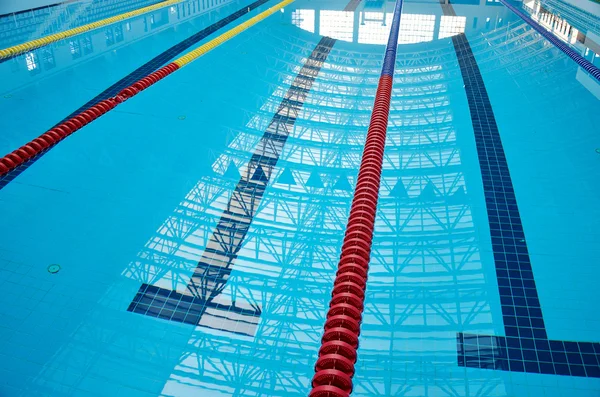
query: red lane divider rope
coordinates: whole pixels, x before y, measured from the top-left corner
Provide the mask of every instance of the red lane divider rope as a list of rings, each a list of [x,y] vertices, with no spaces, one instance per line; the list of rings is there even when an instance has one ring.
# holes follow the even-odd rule
[[[309,397],[348,397],[352,390],[352,379],[357,358],[358,340],[363,311],[368,269],[378,198],[393,80],[390,75],[383,75],[380,79],[360,167],[355,194],[353,199],[328,313],[318,359],[315,366],[315,375],[312,381],[313,388]]]
[[[7,174],[19,166],[46,150],[73,133],[109,111],[121,103],[130,98],[159,81],[179,68],[174,62],[148,75],[120,92],[114,97],[104,100],[53,128],[26,144],[0,159],[0,177]]]
[[[352,391],[360,330],[363,312],[368,269],[376,214],[392,89],[397,46],[403,1],[397,0],[374,104],[349,217],[333,289],[321,347],[319,351],[309,397],[348,397]]]

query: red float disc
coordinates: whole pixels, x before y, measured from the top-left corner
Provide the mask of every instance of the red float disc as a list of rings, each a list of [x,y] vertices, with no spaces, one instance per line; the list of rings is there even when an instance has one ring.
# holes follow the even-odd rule
[[[355,231],[359,231],[361,232],[368,233],[370,237],[371,235],[372,237],[373,229],[368,227],[364,224],[356,222],[351,224],[352,225],[348,225],[346,233],[347,235]]]
[[[31,157],[35,156],[37,154],[37,150],[33,147],[31,143],[29,143],[22,147],[22,150],[26,151],[30,156]]]
[[[39,137],[35,139],[31,142],[36,144],[42,147],[41,151],[42,150],[46,149],[49,145],[49,143]]]
[[[43,148],[39,143],[34,140],[27,145],[31,146],[36,152],[36,154],[42,150],[43,150]]]
[[[27,160],[32,157],[32,154],[31,154],[23,148],[20,148],[15,151],[15,152],[19,157],[25,160]]]
[[[353,238],[361,238],[365,240],[371,240],[372,236],[370,232],[364,230],[350,229],[346,232],[345,236],[345,240],[347,237],[348,239]]]
[[[50,137],[56,142],[60,140],[61,140],[62,137],[56,132],[52,130],[48,131],[43,135],[46,135]]]
[[[344,282],[336,283],[331,295],[346,292],[351,293],[360,297],[360,298],[364,298],[364,291],[361,285],[358,284],[351,281],[346,281]]]
[[[71,133],[75,131],[80,128],[71,120],[68,120],[61,125],[61,126]]]
[[[370,252],[371,246],[371,242],[370,240],[366,240],[362,238],[356,237],[352,238],[348,238],[344,240],[344,243],[342,247],[342,252],[348,252],[347,250],[353,247],[357,246]]]
[[[360,309],[356,307],[346,303],[336,303],[338,304],[331,305],[327,313],[327,317],[339,315],[346,315],[351,317],[360,322],[362,313]]]
[[[364,307],[363,300],[358,296],[351,293],[338,293],[340,294],[335,294],[332,298],[330,305],[333,306],[341,303],[350,305],[362,311]]]
[[[322,338],[322,342],[337,341],[343,341],[351,346],[356,349],[358,348],[358,335],[350,330],[343,328],[339,327],[337,328],[333,328],[325,331]]]
[[[337,271],[336,276],[340,276],[344,273],[348,272],[357,275],[365,280],[367,277],[367,271],[365,266],[362,266],[354,262],[352,262],[352,258],[349,258],[347,263],[342,264]]]
[[[364,290],[366,287],[366,279],[355,273],[351,272],[346,272],[337,276],[335,280],[335,284],[347,282],[352,282],[360,286]]]
[[[348,329],[360,335],[360,323],[352,317],[344,315],[335,315],[327,318],[324,329],[328,330],[327,329],[340,327]]]
[[[78,120],[81,125],[82,126],[86,125],[90,120],[89,120],[85,117],[84,116],[85,112],[82,112],[84,113],[78,115],[74,117],[74,120]]]
[[[369,261],[370,257],[370,249],[360,247],[355,245],[356,246],[347,247],[342,249],[342,253],[341,256],[343,257],[347,255],[352,255],[352,254],[361,256],[363,258],[367,261]]]
[[[22,163],[24,159],[22,158],[18,155],[13,152],[4,157],[10,160],[17,165],[21,164]]]
[[[310,393],[308,397],[350,397],[349,393],[337,387],[328,385],[324,385],[322,386],[318,386],[313,388]]]
[[[59,126],[53,128],[52,130],[56,132],[59,136],[64,137],[70,134],[71,133],[68,129],[67,127],[59,125]]]
[[[343,372],[338,370],[332,369],[325,369],[327,370],[322,370],[315,373],[312,383],[313,387],[325,385],[330,385],[335,386],[349,393],[352,391],[352,380],[350,376]]]
[[[319,351],[319,355],[334,354],[339,354],[345,357],[354,362],[356,362],[357,354],[356,350],[349,344],[343,341],[339,340],[334,340],[322,344],[322,345]]]
[[[75,126],[74,130],[80,129],[84,124],[75,117],[67,121],[69,122]]]
[[[355,370],[353,362],[347,358],[341,355],[335,354],[331,354],[327,355],[323,355],[319,357],[315,365],[315,370],[317,373],[323,370],[332,369],[338,370],[343,372],[347,375],[351,377],[354,375]]]
[[[13,169],[18,165],[13,162],[13,161],[6,157],[2,158],[1,157],[0,162],[1,162],[9,169]]]

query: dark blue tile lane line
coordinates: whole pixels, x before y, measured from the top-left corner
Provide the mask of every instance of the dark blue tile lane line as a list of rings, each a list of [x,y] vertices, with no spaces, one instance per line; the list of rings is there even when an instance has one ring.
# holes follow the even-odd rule
[[[480,335],[459,333],[457,337],[458,361],[459,366],[508,371],[592,377],[600,378],[600,343],[549,340],[547,334],[527,246],[526,239],[505,154],[492,107],[483,79],[469,43],[464,33],[451,37],[464,81],[475,138],[478,158],[482,174],[483,184],[505,332],[505,336]],[[454,11],[449,4],[441,4],[445,15],[454,16]]]
[[[106,89],[63,119],[51,128],[53,128],[104,100],[114,96],[122,90],[167,64],[185,51],[213,33],[250,12],[260,6],[268,2],[270,0],[258,0],[247,6],[243,7],[230,15],[207,27],[161,53]],[[0,190],[8,184],[43,156],[49,150],[46,150],[15,169],[6,175],[0,178]]]
[[[259,321],[261,312],[259,308],[245,308],[239,307],[234,304],[228,305],[220,304],[194,296],[146,284],[143,284],[129,306],[128,311],[165,320],[214,329],[230,331],[242,335],[253,336]]]
[[[292,83],[255,150],[228,203],[209,240],[198,264],[185,291],[179,292],[144,284],[140,288],[129,307],[128,311],[173,321],[253,336],[261,314],[261,307],[241,308],[234,303],[228,305],[213,303],[224,289],[240,250],[283,149],[300,111],[323,64],[336,41],[330,38],[322,38],[306,61]],[[219,321],[214,321],[213,317],[217,317]]]

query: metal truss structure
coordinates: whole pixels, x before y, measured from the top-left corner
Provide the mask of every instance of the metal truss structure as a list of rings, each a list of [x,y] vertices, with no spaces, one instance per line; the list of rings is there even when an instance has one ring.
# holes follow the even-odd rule
[[[377,46],[360,52],[345,43],[336,43],[321,68],[301,109],[294,115],[295,121],[259,203],[252,210],[252,218],[230,273],[215,284],[213,301],[225,307],[260,308],[256,325],[249,332],[238,332],[236,320],[213,318],[214,324],[194,326],[144,317],[144,329],[125,333],[119,324],[135,314],[124,311],[141,283],[178,291],[186,289],[241,176],[250,174],[249,164],[254,151],[316,42],[307,32],[261,38],[272,70],[280,70],[281,79],[272,85],[272,96],[262,99],[261,111],[248,113],[245,127],[230,127],[226,150],[215,154],[211,171],[201,176],[124,271],[122,283],[109,291],[103,302],[115,308],[114,329],[95,329],[94,312],[39,380],[51,387],[50,379],[62,383],[60,367],[78,365],[91,373],[112,359],[124,359],[133,368],[142,362],[164,377],[153,390],[169,396],[202,391],[211,396],[305,396],[310,382],[353,190],[380,69],[381,51]],[[456,365],[456,332],[494,332],[495,298],[490,296],[488,253],[483,253],[473,209],[472,189],[478,192],[478,178],[466,178],[467,169],[461,156],[461,148],[468,147],[471,132],[462,128],[451,105],[463,91],[453,47],[442,41],[399,48],[378,212],[354,392],[354,396],[508,396],[500,374],[492,372],[467,373]],[[473,48],[489,46],[482,56],[482,64],[503,62],[495,67],[513,70],[521,68],[526,59],[513,56],[529,43],[541,49],[531,57],[552,60],[552,53],[519,24],[505,27],[472,41]],[[111,340],[112,351],[94,351],[93,340]],[[500,45],[493,40],[501,36],[514,38],[515,45]]]

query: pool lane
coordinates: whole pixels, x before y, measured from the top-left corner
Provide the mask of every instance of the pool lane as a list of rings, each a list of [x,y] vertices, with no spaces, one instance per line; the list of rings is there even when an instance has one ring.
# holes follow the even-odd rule
[[[202,334],[202,340],[214,346],[228,346],[245,351],[275,338],[264,331],[266,322],[273,322],[281,314],[273,312],[270,304],[262,305],[260,342],[253,343],[248,337],[134,314],[126,310],[143,277],[151,283],[155,275],[140,270],[133,274],[138,258],[135,252],[149,239],[154,242],[161,223],[171,215],[171,211],[181,200],[188,221],[199,222],[198,233],[213,231],[226,202],[210,198],[217,189],[224,188],[227,199],[237,184],[221,176],[220,162],[216,163],[210,149],[220,154],[228,144],[234,145],[240,138],[226,140],[230,128],[250,138],[264,136],[265,128],[254,124],[257,116],[261,123],[268,114],[271,120],[285,92],[319,40],[312,37],[299,37],[289,23],[282,25],[279,11],[276,16],[249,30],[173,75],[173,82],[156,85],[156,93],[146,96],[139,96],[123,104],[121,109],[90,125],[91,135],[75,136],[40,161],[58,166],[54,171],[78,172],[72,167],[63,168],[53,161],[73,156],[92,162],[81,167],[90,186],[81,186],[82,175],[51,181],[42,174],[50,169],[36,166],[19,182],[2,191],[3,207],[5,211],[22,188],[28,189],[30,178],[40,178],[54,189],[41,191],[52,210],[36,222],[36,238],[48,220],[70,208],[71,214],[90,208],[105,221],[92,220],[81,213],[67,220],[82,224],[78,231],[60,221],[62,239],[72,241],[72,250],[59,243],[57,251],[45,249],[47,239],[36,245],[39,249],[30,254],[51,257],[60,251],[69,257],[59,260],[64,271],[48,281],[54,286],[47,299],[55,303],[52,310],[35,316],[39,323],[46,323],[67,304],[76,304],[75,300],[59,300],[55,295],[62,290],[66,295],[77,294],[81,303],[64,322],[60,340],[45,340],[43,348],[27,363],[23,362],[29,351],[3,350],[15,359],[4,362],[3,372],[15,372],[8,384],[29,391],[28,396],[47,389],[55,396],[66,395],[65,388],[70,386],[75,394],[85,395],[98,375],[106,378],[100,390],[122,396],[149,394],[158,395],[170,375],[182,373],[179,361],[188,355],[188,340]],[[77,373],[79,351],[99,347],[96,336],[120,335],[118,339],[133,342],[119,348],[120,341],[101,351],[101,355],[112,355],[118,350],[125,354],[123,365],[109,365],[95,353],[86,357],[90,370],[85,375]],[[246,353],[223,355],[204,346],[201,350],[206,360],[254,359],[254,364],[266,369],[265,363]],[[231,274],[226,291],[239,284],[239,271],[249,265],[246,251],[242,250],[237,267]],[[265,222],[264,206],[274,198],[267,191],[258,214],[258,226],[254,222],[246,239],[251,241],[256,238],[256,228]],[[198,389],[210,394],[213,387],[233,387],[231,382],[212,379],[208,373],[200,378],[206,386]],[[242,162],[247,162],[253,151],[239,153],[239,149],[223,155],[233,159],[240,173],[244,174]],[[44,261],[23,258],[27,251],[15,247],[21,270]],[[22,325],[19,347],[32,341],[29,336],[38,332],[38,328]],[[185,195],[196,183],[206,186],[198,193],[207,198],[194,201]],[[256,71],[237,67],[244,62],[251,62],[270,78],[256,78]],[[301,283],[282,277],[278,293],[292,286],[297,289]],[[112,240],[112,230],[119,234],[130,227],[136,230],[124,239]],[[125,159],[117,153],[131,145],[137,146],[139,152],[127,154]],[[151,105],[164,96],[174,99],[155,110]],[[157,345],[149,333],[166,331],[166,335]],[[298,51],[280,53],[286,40]],[[46,284],[33,276],[33,292]],[[13,230],[10,235],[26,244],[21,231]],[[245,93],[231,100],[231,95],[241,84]],[[194,87],[202,73],[212,77]],[[143,345],[157,354],[148,360]],[[74,375],[68,379],[58,379],[64,370]],[[98,154],[86,157],[84,141],[89,149]],[[223,66],[218,60],[225,56],[231,62]],[[280,345],[294,342],[282,335]],[[112,281],[120,285],[115,289],[105,289]],[[227,109],[226,117],[214,117],[223,109]],[[244,296],[237,296],[236,305],[244,304]],[[76,257],[83,259],[80,265],[71,266]],[[83,244],[74,243],[75,234],[81,237]],[[46,360],[50,364],[42,369],[37,364]],[[188,275],[201,258],[197,255]],[[280,326],[293,326],[292,321],[284,321]],[[142,200],[133,204],[130,194]],[[277,237],[279,232],[271,228],[270,235]],[[19,295],[16,305],[20,307],[24,302]],[[248,387],[259,388],[258,384],[247,382]],[[15,324],[5,317],[2,324]],[[63,197],[59,190],[73,192]],[[257,109],[263,102],[266,106],[262,112]],[[2,251],[3,260],[12,255]],[[265,282],[262,277],[254,277],[254,281]],[[177,119],[180,114],[188,115],[184,120]],[[155,248],[154,257],[159,255],[160,248]],[[180,259],[191,258],[181,252]],[[13,223],[8,218],[3,215],[4,222]],[[176,260],[176,254],[164,258]],[[272,83],[285,90],[273,89]],[[2,260],[3,267],[13,268]],[[317,106],[309,99],[313,111]],[[88,228],[102,232],[103,237]],[[175,379],[168,387],[176,387]],[[198,212],[190,215],[193,206]],[[29,370],[20,371],[24,364]],[[301,197],[302,205],[309,205]],[[271,283],[278,277],[269,277]]]
[[[457,336],[458,364],[462,366],[497,370],[600,378],[600,343],[550,340],[547,334],[527,246],[527,242],[507,161],[495,116],[480,70],[468,40],[463,33],[452,37],[466,91],[476,143],[477,152],[481,169],[495,265],[503,317],[505,336],[480,335],[460,332]],[[445,16],[456,16],[452,4],[439,0]]]
[[[22,334],[8,334],[4,372],[13,386],[30,388],[28,395],[70,386],[64,395],[114,391],[116,396],[149,395],[257,395],[306,396],[322,325],[337,254],[337,229],[345,220],[328,224],[331,234],[319,231],[319,221],[348,215],[322,196],[349,194],[336,188],[338,167],[356,167],[359,150],[341,153],[341,162],[335,155],[336,143],[360,145],[364,137],[355,131],[366,128],[361,117],[373,102],[362,90],[372,90],[380,68],[381,48],[361,55],[337,42],[318,78],[278,162],[292,188],[281,187],[282,173],[271,178],[220,299],[239,307],[249,302],[262,310],[254,341],[248,335],[218,331],[222,317],[201,328],[125,311],[142,282],[167,290],[183,291],[238,182],[227,179],[232,162],[245,175],[244,166],[281,103],[281,97],[318,39],[310,41],[307,48],[281,30],[275,30],[259,44],[286,38],[252,60],[273,57],[252,70],[236,67],[257,49],[250,41],[220,48],[231,62],[221,73],[209,64],[219,61],[218,54],[168,83],[156,85],[156,95],[139,96],[112,114],[43,159],[45,167],[36,167],[2,192],[7,241],[22,249],[17,253],[2,253],[9,263],[2,263],[11,276],[5,295],[16,302],[14,310],[5,305],[0,332],[13,331],[12,318],[26,314],[27,295],[47,297],[45,305],[36,308]],[[388,159],[382,200],[395,205],[377,227],[393,229],[378,240],[368,292],[378,307],[369,309],[369,319],[361,336],[361,367],[357,369],[355,396],[410,394],[422,396],[455,395],[489,395],[504,396],[565,394],[566,390],[554,386],[559,381],[572,383],[584,379],[533,374],[525,381],[514,372],[456,368],[456,330],[476,335],[501,335],[502,328],[488,330],[489,312],[479,311],[485,299],[473,284],[482,281],[475,266],[485,254],[472,239],[468,210],[462,211],[469,199],[485,197],[469,185],[467,194],[456,171],[461,165],[451,139],[456,135],[473,135],[465,91],[451,39],[423,44],[399,59],[391,137],[396,156]],[[256,112],[248,105],[248,126],[230,131],[240,99],[253,95],[252,85],[260,71],[289,62],[289,78],[267,81],[273,86],[283,81],[265,107]],[[187,177],[195,187],[164,222],[166,203],[185,189]],[[231,143],[230,152],[213,154],[205,147],[218,138]],[[448,81],[456,83],[461,100],[455,102],[442,92]],[[63,263],[63,272],[43,278],[48,260]],[[350,120],[335,127],[354,133],[329,137],[332,120]],[[81,152],[91,157],[77,171],[67,165]],[[452,111],[464,114],[469,124],[452,129]],[[119,274],[126,262],[128,282],[116,283],[109,275]],[[470,39],[473,49],[491,47],[483,37]],[[426,242],[416,237],[420,224],[432,234]],[[324,79],[339,96],[322,97]],[[100,304],[93,300],[91,291],[107,291]],[[422,55],[441,47],[446,51],[422,60]],[[12,371],[31,376],[19,385]],[[306,187],[324,194],[292,194]],[[174,99],[155,110],[155,102],[166,97]],[[37,355],[57,349],[44,363]],[[298,201],[306,210],[289,214]],[[477,159],[467,167],[480,175]],[[450,361],[438,353],[449,345]],[[343,84],[350,81],[360,87],[353,92]],[[133,252],[148,239],[148,245],[137,256]],[[74,314],[68,309],[77,302],[84,302]],[[514,384],[523,384],[524,393],[514,392]],[[204,71],[223,84],[205,80]],[[366,77],[370,85],[362,86],[357,77]],[[208,228],[202,222],[207,218],[215,219]],[[291,53],[304,54],[292,63]],[[463,152],[477,152],[474,145]],[[369,70],[359,68],[371,61]],[[517,135],[528,135],[516,127]]]
[[[192,390],[191,383],[201,382],[200,394],[234,387],[251,393],[271,386],[270,382],[265,386],[255,375],[279,377],[281,372],[292,374],[292,384],[285,384],[285,390],[274,390],[274,395],[305,395],[308,382],[303,373],[313,371],[310,365],[298,364],[298,360],[307,361],[317,346],[312,342],[307,346],[306,339],[313,341],[313,323],[315,338],[321,330],[321,324],[308,317],[304,326],[295,322],[294,310],[322,313],[321,298],[331,283],[322,281],[329,277],[334,264],[328,262],[335,260],[331,240],[336,239],[343,225],[332,221],[332,217],[345,218],[345,204],[349,194],[338,181],[342,170],[329,163],[335,151],[326,156],[328,163],[322,167],[314,167],[306,156],[304,161],[298,160],[296,154],[311,137],[303,131],[310,127],[317,134],[328,134],[317,120],[324,100],[332,90],[332,103],[339,103],[339,67],[355,72],[355,58],[333,48],[338,61],[328,58],[325,74],[318,76],[312,88],[320,88],[306,99],[310,106],[302,106],[302,115],[295,123],[294,134],[287,143],[279,167],[291,168],[296,182],[290,187],[278,185],[279,178],[273,178],[258,211],[221,299],[225,299],[232,288],[244,290],[250,289],[255,296],[262,289],[272,297],[265,301],[259,298],[262,314],[255,341],[245,336],[165,321],[126,312],[127,307],[140,285],[140,279],[152,280],[161,276],[136,267],[138,259],[143,262],[145,258],[115,257],[108,265],[114,274],[118,274],[131,259],[131,267],[127,269],[128,282],[109,292],[105,302],[90,310],[104,312],[104,303],[109,305],[112,313],[98,322],[95,314],[85,320],[73,338],[31,384],[42,385],[65,368],[64,363],[81,348],[85,350],[97,348],[96,336],[118,334],[119,343],[101,353],[102,356],[115,353],[118,345],[128,339],[121,354],[126,354],[127,369],[114,371],[94,354],[89,355],[90,370],[76,390],[89,386],[87,382],[101,374],[107,375],[106,388],[112,390],[122,384],[134,385],[142,390],[155,390],[161,378],[166,380],[170,376],[167,395],[185,395],[180,389]],[[252,137],[261,137],[277,109],[285,92],[319,40],[309,35],[300,36],[288,23],[284,25],[276,18],[264,22],[270,30],[256,43],[254,37],[265,25],[260,25],[213,52],[173,76],[174,81],[156,85],[156,95],[139,96],[125,103],[121,109],[89,126],[94,132],[105,131],[118,139],[109,141],[108,151],[131,145],[144,146],[144,150],[136,153],[129,161],[108,172],[101,166],[97,155],[90,159],[97,167],[80,167],[98,175],[107,185],[90,175],[88,179],[93,185],[93,189],[109,189],[99,194],[104,197],[114,193],[121,197],[120,189],[123,176],[133,177],[127,184],[136,186],[126,189],[134,195],[140,183],[148,187],[156,186],[158,194],[143,195],[137,206],[143,206],[147,216],[155,219],[163,215],[164,202],[173,196],[181,196],[179,183],[183,174],[194,181],[211,182],[197,194],[210,197],[218,187],[226,187],[225,200],[212,203],[210,199],[193,201],[187,197],[180,206],[186,209],[181,218],[192,222],[221,212],[235,186],[220,175],[222,171],[220,157],[215,170],[197,170],[197,164],[211,163],[213,159],[205,148],[210,140],[224,140],[228,128],[235,128],[239,135],[229,141],[233,150],[225,158],[232,157],[241,173],[254,148]],[[198,375],[192,375],[194,380],[187,379],[186,370],[189,354],[200,354],[202,360],[223,362],[226,366],[235,361],[234,365],[245,368],[235,376],[245,377],[245,381],[219,378],[211,368]],[[250,108],[248,118],[238,125],[231,121],[241,101],[252,95],[252,84],[262,85],[275,92],[269,101],[259,98],[266,106],[259,113]],[[268,252],[261,252],[260,259],[270,263],[254,264],[248,253],[257,238],[262,238],[261,248],[293,243],[289,251],[285,250],[279,266],[269,260]],[[94,151],[104,148],[95,139],[102,139],[100,134],[78,135],[41,161],[53,163],[60,158],[83,142],[93,143]],[[267,72],[273,68],[286,74],[269,72],[272,80],[255,82],[249,78],[257,75],[255,70],[238,70],[237,65],[246,58],[241,52],[257,53],[262,56],[254,55],[251,60],[265,62],[256,67]],[[273,205],[291,207],[298,205],[300,223],[286,222],[285,211],[279,212],[274,225],[267,209]],[[47,168],[37,167],[24,177],[23,183],[13,184],[3,191],[3,197],[8,199]],[[353,135],[364,137],[364,128],[342,120],[339,126],[331,132],[344,135],[341,130],[348,123]],[[43,182],[57,187],[54,182],[78,190],[80,179],[76,177]],[[180,91],[180,96],[174,95],[172,103],[155,110],[150,106],[158,98]],[[198,85],[198,89],[184,89],[197,80],[201,71],[210,71],[211,81]],[[196,243],[193,249],[205,249],[195,238],[213,230],[213,226],[207,230],[203,228],[189,238],[189,243]],[[381,53],[380,47],[374,56],[369,55],[370,65],[376,73],[380,67]],[[107,271],[95,267],[89,269],[93,289],[102,278],[96,273]],[[141,374],[149,368],[155,368],[150,375],[152,382],[140,385],[144,380],[130,374]],[[307,279],[312,287],[310,299],[299,298],[295,293],[305,290]],[[161,155],[155,169],[148,168],[146,156]],[[165,336],[157,346],[147,332],[165,332]],[[156,352],[155,359],[143,360],[143,345]],[[214,62],[226,53],[232,64],[225,67]],[[113,293],[128,295],[126,305],[120,300],[117,308]],[[290,360],[279,360],[284,349],[298,359]],[[109,223],[96,224],[105,236],[100,239],[110,238],[110,233],[104,234]],[[130,207],[116,204],[109,207],[127,213]],[[313,259],[325,266],[317,277]],[[196,263],[200,255],[185,255],[185,246],[178,253],[181,258],[196,257]],[[236,301],[238,306],[249,298],[239,292]],[[155,226],[145,237],[152,237],[150,243],[156,242]],[[227,117],[213,117],[220,109],[227,109]],[[163,252],[166,261],[175,260],[175,253]],[[72,372],[76,361],[71,359],[67,364],[67,371]],[[181,362],[166,370],[176,355]],[[179,158],[186,163],[185,167],[170,169],[179,162]],[[90,244],[105,244],[88,240],[90,236],[85,238],[87,252]],[[184,121],[178,122],[175,117],[180,114],[188,114]],[[317,206],[328,214],[314,216]],[[173,240],[178,242],[189,237],[180,229],[184,233]],[[105,253],[120,249],[113,247],[98,254],[103,258]],[[94,207],[99,204],[95,197],[87,205]],[[174,270],[185,278],[186,268]],[[359,154],[359,143],[352,145],[353,152]],[[191,344],[202,343],[197,349],[187,345],[189,337]],[[137,222],[133,227],[141,234],[142,226]],[[229,354],[221,354],[227,346],[234,351]],[[119,163],[120,157],[113,154],[108,157]],[[347,173],[352,174],[354,169],[345,163]],[[307,334],[299,339],[298,327]],[[313,177],[311,184],[306,181],[307,172]],[[288,200],[276,198],[280,194],[288,195]],[[154,252],[156,260],[161,248],[156,247]],[[182,383],[176,379],[183,374],[186,378]],[[372,103],[372,93],[368,92],[367,100]],[[322,217],[328,226],[320,226]],[[237,79],[229,78],[234,70]],[[231,92],[245,94],[232,97]],[[199,211],[193,215],[189,212],[195,208]],[[167,115],[173,116],[173,121],[165,119]],[[237,145],[248,145],[247,154],[244,148]],[[61,277],[51,280],[59,282],[65,278]],[[110,125],[119,125],[119,129],[112,129]],[[167,345],[171,353],[165,356]],[[213,74],[215,68],[224,70]],[[131,223],[122,218],[123,225]],[[341,109],[343,114],[350,115],[345,109]],[[64,269],[72,267],[64,262]],[[82,204],[87,202],[77,195]],[[137,243],[128,246],[137,249]],[[70,379],[61,382],[70,385]],[[155,284],[166,287],[164,282]],[[129,291],[133,283],[136,289]],[[163,235],[165,242],[170,236]],[[263,128],[263,120],[268,122]],[[87,224],[95,222],[88,219]]]
[[[188,49],[215,32],[267,2],[268,0],[257,0],[249,5],[241,8],[235,12],[213,24],[166,50],[141,66],[114,84],[109,87],[66,117],[60,122],[53,127],[54,128],[77,115],[118,94],[120,91],[153,72]],[[48,151],[52,149],[53,146],[31,158],[7,174],[0,177],[0,190],[32,165]]]
[[[551,32],[550,32],[532,19],[522,11],[512,4],[511,4],[505,0],[499,0],[502,4],[518,16],[530,26],[566,55],[574,61],[598,81],[600,81],[600,68],[594,65],[582,56],[575,50],[563,42]]]
[[[279,158],[313,84],[336,41],[324,36],[316,46],[294,79],[254,152],[244,173],[237,184],[190,280],[184,291],[171,290],[146,284],[142,284],[127,311],[173,321],[217,329],[254,336],[261,312],[260,307],[248,308],[212,303],[224,289],[232,271],[249,229],[259,207],[266,188],[275,172]],[[214,318],[222,318],[221,322],[215,322]]]
[[[123,89],[163,66],[178,56],[186,50],[212,34],[260,6],[270,0],[258,0],[246,6],[242,7],[233,13],[203,29],[159,54],[117,82],[112,85],[83,105],[64,118],[61,122],[68,120],[78,114],[103,100],[114,96]]]

